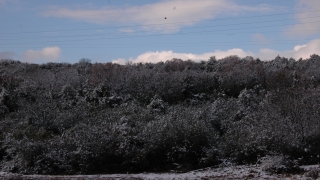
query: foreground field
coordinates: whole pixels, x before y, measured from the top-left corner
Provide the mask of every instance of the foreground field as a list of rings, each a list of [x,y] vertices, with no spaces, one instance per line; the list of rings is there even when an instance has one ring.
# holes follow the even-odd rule
[[[148,179],[152,180],[155,179],[159,180],[164,179],[168,180],[169,179],[183,179],[187,180],[198,179],[255,179],[296,179],[307,180],[318,179],[320,169],[319,165],[313,165],[309,166],[302,166],[303,172],[299,174],[274,174],[264,171],[262,166],[236,166],[216,168],[209,168],[192,171],[185,173],[151,173],[129,174],[121,174],[99,175],[85,175],[63,176],[36,175],[23,175],[1,172],[0,173],[0,179],[18,179],[25,180],[29,179],[40,180],[65,180],[69,179],[73,180],[96,179],[107,180],[111,180],[115,179],[119,180],[136,179],[134,180],[143,179]]]

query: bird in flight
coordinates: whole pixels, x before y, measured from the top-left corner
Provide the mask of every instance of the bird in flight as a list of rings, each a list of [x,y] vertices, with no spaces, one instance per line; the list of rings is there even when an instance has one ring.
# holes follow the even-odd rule
[[[163,19],[167,19],[167,17],[166,17]]]

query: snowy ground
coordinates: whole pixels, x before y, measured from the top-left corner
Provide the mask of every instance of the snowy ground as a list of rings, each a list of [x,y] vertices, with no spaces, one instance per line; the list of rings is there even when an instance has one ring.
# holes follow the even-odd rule
[[[183,179],[187,180],[200,179],[206,180],[213,179],[289,179],[287,180],[295,179],[313,180],[306,174],[314,173],[319,174],[320,169],[318,165],[313,165],[311,166],[303,166],[306,172],[301,174],[296,175],[286,174],[271,174],[262,170],[261,171],[261,167],[251,166],[238,166],[219,168],[208,168],[189,172],[185,173],[152,173],[130,174],[123,174],[101,175],[85,175],[63,176],[34,175],[23,175],[0,172],[0,179],[14,179],[29,180],[33,179],[38,180],[65,180],[69,179],[74,180],[95,179],[108,180],[123,180],[132,179],[136,180],[140,179],[161,180],[174,180]]]

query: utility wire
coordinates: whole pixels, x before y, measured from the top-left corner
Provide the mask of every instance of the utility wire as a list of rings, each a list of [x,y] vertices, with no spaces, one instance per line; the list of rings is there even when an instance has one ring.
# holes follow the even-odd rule
[[[154,43],[114,43],[110,44],[102,43],[100,44],[94,43],[94,45],[99,45],[114,46],[118,46],[129,45],[133,46],[142,45],[148,46],[150,45],[154,45]],[[172,45],[187,44],[185,43],[190,44],[196,45],[199,44],[204,44],[213,43],[210,41],[208,42],[188,42],[179,42],[155,43],[158,45],[168,45],[168,44]],[[282,42],[293,42],[308,41],[305,39],[303,40],[265,40],[260,43],[265,44],[281,41]],[[221,41],[215,41],[215,43],[237,43],[233,41],[230,42],[222,41]],[[62,45],[71,45],[69,46],[80,45],[78,44],[59,44]],[[240,41],[243,42],[257,42],[255,41]],[[4,47],[7,44],[3,44]],[[311,38],[309,41],[312,40]],[[250,33],[252,32],[247,32]]]
[[[135,46],[133,47],[140,46],[145,46],[149,47],[154,45],[154,43],[150,44],[146,43],[129,43],[113,44],[115,43],[109,44],[104,43],[100,44],[94,43],[95,46],[90,45],[91,48],[92,47],[97,47],[98,44],[100,46],[98,47],[105,46],[122,46],[120,47],[127,46]],[[192,42],[183,42],[179,43],[175,42],[171,42],[169,43],[158,43],[155,45],[170,45],[171,48],[171,45],[190,44],[191,44],[194,46],[202,44],[209,44],[213,42],[196,42],[198,43]],[[311,41],[312,39],[308,40],[280,40],[281,43],[282,42],[292,42],[290,43],[296,42],[296,43],[304,41]],[[271,40],[267,41],[264,41],[257,44],[268,44],[276,42],[279,42],[280,41],[275,40]],[[216,40],[214,43],[224,44],[231,43],[229,44],[238,43],[240,42],[230,42],[222,41],[218,42]],[[78,44],[59,44],[59,46],[64,46],[79,47]],[[242,41],[240,43],[246,42],[253,43],[257,43],[254,41]],[[6,44],[0,44],[0,46],[3,46],[7,48],[10,47]],[[17,43],[14,47],[16,48],[20,43]],[[89,45],[85,45],[87,46],[80,46],[83,47],[88,47]],[[243,32],[246,33],[254,33],[252,32]],[[266,33],[268,32],[264,32],[262,33]],[[274,31],[273,31],[271,32],[276,32]],[[28,47],[30,47],[29,45]]]
[[[213,5],[209,6],[204,6],[192,7],[184,8],[172,7],[161,10],[146,10],[143,12],[151,12],[168,11],[176,10],[185,9],[197,9],[207,7],[205,8],[210,7],[219,7],[219,4],[218,6],[216,5]],[[5,21],[3,22],[8,21],[12,22],[14,20],[33,20],[36,18],[14,18],[16,19],[4,20],[1,21]],[[267,1],[268,3],[273,2],[277,2],[280,0],[273,0],[275,1],[269,0]],[[109,13],[109,15],[118,14],[122,14],[120,13]],[[142,20],[154,20],[152,19],[139,19]],[[117,22],[117,20],[114,20],[114,22]],[[221,6],[224,7],[226,6]],[[289,9],[288,7],[287,9]]]
[[[134,46],[141,45],[145,45],[149,47],[149,46],[154,45],[154,43],[150,44],[144,44],[128,43],[114,44],[116,43],[108,44],[103,43],[101,44],[93,43],[93,45],[106,46],[106,45],[113,46],[120,46],[129,45]],[[200,43],[188,42],[177,43],[173,42],[174,43],[169,42],[171,43],[156,43],[157,45],[159,44],[163,45],[165,44],[169,45],[176,44],[191,44],[195,45],[203,43],[211,43],[209,42],[198,42]],[[17,43],[13,45],[15,46],[8,46],[8,44],[0,44],[0,47],[10,48],[10,47],[14,48],[18,48],[18,47],[22,48],[22,46],[17,46],[21,44],[22,43]],[[69,47],[80,47],[76,45],[80,45],[78,43],[76,44],[61,44],[60,42],[59,46],[64,47],[68,46]],[[250,32],[246,31],[248,32],[238,32],[235,34],[251,34],[256,32]],[[272,33],[279,32],[279,31],[263,31],[259,33]],[[303,30],[292,30],[290,31],[280,31],[282,32],[300,32]],[[281,40],[287,42],[289,41],[292,42],[301,42],[297,40]],[[37,48],[40,46],[44,45],[49,46],[46,44],[33,44],[39,46],[31,46]],[[262,44],[269,44],[273,41],[263,41]],[[306,32],[317,31],[319,30],[305,30],[302,32]],[[217,34],[232,34],[230,33],[214,33]],[[27,47],[30,48],[32,47],[28,45]],[[85,46],[81,46],[84,47],[88,47],[89,45]],[[94,47],[95,46],[90,45],[90,47]],[[308,40],[300,40],[303,41],[308,41]],[[226,41],[222,42],[220,43],[226,43],[224,42]],[[52,45],[50,46],[54,46],[56,45]],[[313,39],[310,39],[309,41],[311,40]],[[241,42],[243,42],[242,40]],[[236,41],[235,43],[237,43]],[[24,47],[26,47],[25,45]]]
[[[265,45],[269,43],[257,43],[251,42],[253,43],[247,42],[237,42],[227,43],[223,43],[219,42],[221,43],[200,43],[195,46],[210,47],[219,47],[224,46],[237,45]],[[67,47],[70,48],[101,48],[116,49],[121,48],[119,49],[126,48],[133,48],[152,47],[168,47],[168,45],[156,45],[152,44],[154,45],[137,46],[139,45],[131,46],[124,46],[126,45],[118,46],[87,46],[75,47],[77,46]],[[183,45],[177,45],[171,46],[171,44],[170,43],[170,48],[175,47],[193,47],[196,45],[192,43],[186,43]],[[272,45],[287,44],[292,44],[292,42],[279,42],[275,43],[272,43]],[[310,44],[315,43],[319,43],[317,42],[307,42]],[[25,48],[23,47],[15,46],[15,48]],[[298,41],[296,42],[301,42],[299,41]],[[30,48],[29,46],[28,48]]]
[[[34,44],[45,43],[62,42],[75,42],[91,40],[97,40],[108,39],[112,39],[131,38],[138,38],[147,37],[162,36],[181,35],[186,35],[186,34],[190,35],[195,34],[214,33],[224,31],[222,32],[233,30],[241,30],[257,28],[275,27],[280,26],[294,25],[301,24],[307,24],[316,23],[320,22],[320,21],[312,21],[314,22],[296,23],[287,24],[275,25],[250,27],[240,28],[227,29],[210,31],[202,31],[188,32],[182,33],[184,32],[179,33],[169,34],[151,35],[146,35],[128,36],[110,37],[105,38],[87,39],[83,39],[58,41],[54,41],[36,42],[32,42],[18,43],[21,44]],[[6,43],[4,44],[0,44],[0,45],[17,44],[15,43]]]
[[[221,20],[240,19],[247,18],[266,17],[278,15],[293,14],[298,14],[296,13],[282,13],[280,14],[265,15],[257,16],[252,16],[232,18],[224,18],[211,20],[193,21],[185,21],[173,23],[163,23],[151,24],[141,25],[123,26],[112,27],[96,28],[85,28],[77,29],[61,30],[43,31],[39,31],[35,32],[33,31],[25,32],[7,33],[0,33],[1,34],[5,35],[8,34],[24,34],[28,33],[33,34],[45,33],[60,32],[69,32],[73,31],[90,30],[100,30],[109,29],[120,28],[145,27],[151,26],[166,25],[173,25],[180,24],[193,23],[206,21],[207,22]],[[311,11],[297,12],[300,13],[315,12],[319,12],[320,10],[314,10],[316,11]]]
[[[276,22],[286,21],[291,20],[296,20],[294,19],[284,19],[280,20],[276,20],[264,21],[259,21],[244,23],[226,24],[221,25],[207,26],[202,26],[186,28],[183,28],[183,30],[194,29],[205,28],[216,27],[220,27],[238,25],[246,25],[259,23]],[[52,38],[59,38],[64,37],[62,38],[71,37],[80,37],[97,36],[105,35],[103,34],[97,33],[99,34],[95,34],[77,35],[72,35],[58,36],[54,36],[30,37],[21,38],[9,39],[4,39],[0,38],[0,40],[14,40],[31,39],[35,39]],[[166,31],[171,30],[171,31],[181,29],[179,28],[171,28],[167,29],[166,30]],[[319,18],[320,16],[316,16],[314,17],[300,18],[303,19],[308,19],[315,18]],[[122,34],[124,33],[108,33],[108,35],[115,35]],[[137,31],[134,33],[145,32],[143,31]]]

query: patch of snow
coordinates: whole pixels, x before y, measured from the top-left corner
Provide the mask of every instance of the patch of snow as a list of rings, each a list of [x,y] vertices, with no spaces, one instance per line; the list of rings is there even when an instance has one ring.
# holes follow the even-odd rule
[[[289,180],[293,179],[306,180],[311,180],[311,177],[307,177],[302,174],[272,174],[268,172],[262,170],[262,168],[254,165],[255,166],[235,166],[215,168],[208,168],[197,170],[192,171],[185,173],[151,173],[129,174],[119,174],[97,175],[77,175],[65,176],[33,175],[24,175],[8,173],[4,172],[0,172],[0,179],[40,179],[38,180],[60,179],[64,180],[69,179],[73,180],[86,179],[102,179],[106,180],[111,179],[117,179],[121,180],[130,179],[162,180],[174,180],[181,179],[185,180],[202,179],[265,179],[285,179]],[[300,166],[307,172],[311,170],[320,169],[318,165],[312,165],[308,166]]]

